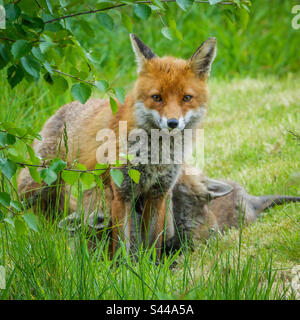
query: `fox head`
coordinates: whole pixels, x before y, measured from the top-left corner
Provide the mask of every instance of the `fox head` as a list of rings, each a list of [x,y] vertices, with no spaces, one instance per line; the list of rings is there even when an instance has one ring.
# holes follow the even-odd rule
[[[135,113],[137,124],[144,129],[150,129],[154,128],[163,129],[177,129],[181,130],[189,128],[195,128],[204,117],[208,99],[208,89],[206,81],[209,76],[212,64],[216,55],[216,38],[210,38],[201,44],[189,60],[178,59],[173,57],[159,57],[135,35],[131,34],[130,36],[133,49],[136,56],[139,77],[135,84],[133,91]]]

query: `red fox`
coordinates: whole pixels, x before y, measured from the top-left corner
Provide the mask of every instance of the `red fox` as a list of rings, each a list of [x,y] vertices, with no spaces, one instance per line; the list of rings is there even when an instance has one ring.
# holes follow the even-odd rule
[[[72,164],[76,160],[84,165],[89,169],[94,169],[97,163],[96,154],[101,143],[95,139],[99,130],[108,128],[114,131],[118,138],[119,122],[126,121],[128,133],[134,129],[142,129],[150,134],[153,129],[159,129],[169,130],[176,129],[180,132],[185,129],[194,129],[198,127],[204,116],[207,107],[209,94],[206,82],[211,70],[211,66],[216,55],[216,38],[210,38],[204,42],[188,60],[179,59],[172,57],[159,57],[135,35],[130,36],[138,67],[138,77],[133,89],[126,97],[124,106],[120,105],[117,113],[114,117],[108,100],[90,99],[83,105],[77,101],[64,106],[53,116],[47,121],[41,132],[42,141],[35,141],[34,149],[41,158],[67,157],[68,163]],[[119,226],[113,228],[113,255],[120,235],[126,244],[126,248],[130,249],[130,221],[133,200],[143,195],[146,200],[143,218],[147,237],[150,245],[156,243],[159,257],[166,210],[166,202],[181,173],[181,165],[173,162],[169,164],[140,164],[135,167],[140,173],[140,184],[133,184],[128,173],[128,166],[123,165],[121,169],[125,178],[119,188],[111,179],[113,195],[111,210],[113,226]],[[27,169],[22,170],[19,180],[19,191],[27,196],[33,197],[37,194],[34,190],[40,186],[31,179]],[[58,142],[61,138],[64,128],[66,123],[69,148],[67,156],[62,142],[58,151]],[[117,141],[117,153],[120,146]]]

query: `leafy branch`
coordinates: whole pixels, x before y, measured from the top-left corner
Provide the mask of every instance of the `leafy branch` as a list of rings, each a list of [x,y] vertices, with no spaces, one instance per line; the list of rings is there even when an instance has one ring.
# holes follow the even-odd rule
[[[53,22],[66,19],[78,16],[90,14],[97,13],[114,9],[121,7],[126,6],[126,4],[119,4],[121,5],[117,5],[108,7],[101,9],[91,10],[79,12],[71,14],[56,18],[46,21],[45,20],[46,25],[48,23],[53,23]]]
[[[85,15],[90,14],[97,13],[114,9],[126,6],[128,6],[128,4],[118,4],[120,5],[116,5],[100,9],[91,10],[79,12],[63,16],[46,21],[45,23],[49,23],[70,18],[77,16]],[[219,1],[218,4],[223,5],[231,5],[235,4],[233,2],[225,1]],[[196,0],[193,2],[201,4],[210,4],[213,2],[211,1],[206,1]],[[137,1],[133,4],[153,4],[153,2],[151,1]],[[160,2],[165,3],[176,3],[176,0],[160,0]]]
[[[97,4],[98,7],[89,10],[72,13],[62,16],[58,16],[69,7],[63,4],[52,6],[51,1],[47,1],[42,7],[40,1],[35,1],[35,7],[26,9],[22,1],[16,1],[5,5],[6,15],[6,29],[0,31],[0,58],[0,70],[7,67],[7,81],[13,89],[25,79],[29,82],[38,81],[43,75],[43,80],[50,84],[51,92],[55,94],[65,94],[69,88],[69,83],[64,77],[77,81],[72,86],[70,92],[73,98],[84,104],[92,94],[92,89],[95,88],[108,95],[112,111],[115,115],[118,109],[118,100],[122,105],[124,102],[124,90],[120,88],[111,88],[105,80],[96,81],[94,74],[101,53],[82,45],[77,33],[78,23],[82,32],[86,33],[88,40],[93,36],[93,23],[100,23],[101,27],[112,31],[116,23],[107,12],[125,7],[132,7],[132,14],[125,11],[120,12],[121,23],[128,31],[132,33],[134,23],[149,19],[152,13],[157,13],[163,24],[161,32],[169,41],[174,38],[183,39],[181,32],[177,29],[174,14],[167,9],[169,4],[176,3],[181,10],[186,11],[190,9],[193,4],[230,5],[234,8],[241,8],[249,3],[249,0],[236,0],[232,1],[210,0],[206,1],[188,0],[146,0],[142,1],[120,1],[116,4],[112,1]],[[60,23],[67,19],[86,15],[98,12],[95,19],[88,23],[83,19],[76,19],[76,23],[71,19],[66,23]],[[64,58],[70,56],[70,52],[78,60],[70,62]],[[69,2],[73,6],[75,5],[80,8],[81,4]],[[64,72],[60,70],[59,65],[64,65]],[[68,73],[68,68],[73,70]]]
[[[84,169],[82,170],[78,169],[64,168],[59,171],[66,171],[84,173],[91,173],[99,171],[103,172],[109,167],[105,165],[104,164],[102,168],[90,169]],[[29,167],[40,168],[44,168],[48,169],[52,167],[44,164],[38,165],[26,163],[18,162],[16,162],[16,164],[22,167]],[[113,168],[117,169],[121,169],[121,167],[117,167],[119,166]]]

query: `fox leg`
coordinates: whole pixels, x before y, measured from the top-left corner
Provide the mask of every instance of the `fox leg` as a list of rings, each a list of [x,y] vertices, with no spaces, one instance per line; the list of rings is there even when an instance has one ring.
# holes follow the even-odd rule
[[[165,220],[166,208],[166,200],[167,196],[166,195],[159,198],[152,199],[150,198],[146,203],[143,217],[144,235],[145,240],[148,240],[149,247],[150,245],[151,247],[156,240],[155,244],[157,251],[159,261],[161,257],[162,242],[163,238],[163,233]]]
[[[112,252],[113,256],[115,255],[117,248],[119,244],[119,238],[125,243],[126,251],[129,252],[130,248],[130,243],[131,209],[131,203],[118,198],[114,198],[112,202],[111,214],[112,216],[112,242],[113,240],[112,247]]]

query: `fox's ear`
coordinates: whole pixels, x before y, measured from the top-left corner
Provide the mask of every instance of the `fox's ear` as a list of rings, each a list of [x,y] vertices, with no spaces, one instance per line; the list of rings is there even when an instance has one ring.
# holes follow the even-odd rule
[[[206,178],[205,183],[206,186],[209,193],[210,199],[213,199],[224,196],[231,192],[233,189],[233,187],[228,184],[224,182],[208,178]]]
[[[136,59],[138,66],[138,72],[140,72],[143,68],[144,65],[146,61],[156,57],[156,56],[149,47],[142,42],[135,34],[130,34],[130,37],[134,53],[135,53]]]
[[[211,66],[215,58],[217,50],[217,42],[216,38],[212,37],[203,42],[190,59],[190,63],[193,70],[199,77],[208,78],[210,74],[211,68]]]

